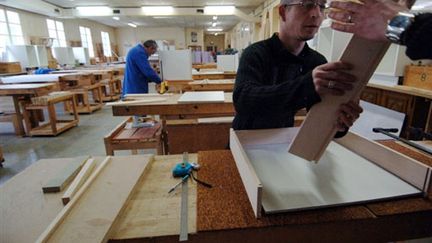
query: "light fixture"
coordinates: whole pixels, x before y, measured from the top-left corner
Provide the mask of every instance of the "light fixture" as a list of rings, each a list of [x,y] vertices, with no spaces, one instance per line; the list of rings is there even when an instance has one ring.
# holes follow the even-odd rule
[[[120,21],[120,18],[116,16],[112,17],[113,19],[118,21],[119,19]]]
[[[217,32],[213,34],[216,36],[219,34]]]
[[[134,28],[138,27],[137,26],[136,24],[132,23],[129,22],[128,25]]]
[[[207,31],[213,32],[217,31],[216,32],[224,31],[223,30],[222,28],[208,28]]]
[[[233,15],[235,10],[235,6],[205,6],[204,9],[204,13],[208,15]]]
[[[154,16],[151,18],[156,19],[170,19],[174,17],[170,16]]]
[[[217,20],[218,16],[213,16],[213,20]]]
[[[112,13],[112,9],[106,6],[83,6],[81,7],[76,7],[76,9],[80,15],[89,16],[102,16],[111,15]]]
[[[169,15],[173,13],[174,12],[174,8],[171,6],[144,6],[141,8],[144,13],[144,14],[153,16],[160,15]]]
[[[212,27],[214,27],[218,24],[215,22],[214,22],[212,23]]]

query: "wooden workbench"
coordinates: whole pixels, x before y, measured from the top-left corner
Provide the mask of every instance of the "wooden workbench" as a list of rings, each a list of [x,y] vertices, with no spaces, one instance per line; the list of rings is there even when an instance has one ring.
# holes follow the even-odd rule
[[[411,134],[408,128],[411,127],[419,128],[427,132],[432,132],[432,91],[403,85],[399,85],[389,86],[369,83],[362,93],[361,95],[361,99],[371,103],[375,104],[400,112],[405,113],[407,116],[401,136],[411,139],[420,139]]]
[[[177,102],[181,95],[182,94],[175,94],[167,96],[165,101],[161,101],[141,104],[117,105],[112,107],[114,117],[115,116],[121,116],[140,115],[145,114],[150,115],[173,116],[181,118],[186,116],[191,117],[216,116],[233,115],[235,111],[234,108],[232,98],[232,93],[225,93],[225,102],[221,103],[202,103],[184,104],[180,104]]]
[[[16,133],[23,136],[26,132],[24,128],[22,111],[20,111],[24,108],[20,106],[20,101],[26,103],[30,103],[31,96],[33,97],[45,95],[51,92],[59,89],[58,85],[54,83],[43,83],[41,84],[37,83],[32,84],[20,84],[4,85],[0,85],[0,96],[12,96],[13,98],[14,107],[18,122],[18,125]]]
[[[266,216],[258,220],[254,216],[232,156],[229,150],[198,152],[198,161],[201,165],[201,169],[198,173],[199,178],[214,185],[212,189],[198,186],[197,191],[191,186],[189,210],[193,214],[188,217],[191,223],[190,228],[189,242],[386,242],[432,236],[432,201],[418,197],[357,205]],[[175,182],[169,175],[173,165],[181,159],[180,155],[174,156],[157,156],[150,171],[139,182],[139,190],[133,193],[131,202],[127,205],[127,209],[114,224],[111,239],[126,242],[178,242],[178,219],[180,200],[165,198],[167,187]],[[0,212],[4,220],[0,221],[0,233],[4,242],[32,242],[61,209],[61,195],[53,194],[42,194],[40,186],[64,166],[68,159],[52,159],[39,161],[0,187]],[[432,158],[417,154],[417,158],[432,165]],[[114,157],[114,159],[131,159],[140,157],[127,156],[129,157]],[[405,150],[393,142],[389,143],[397,149]],[[195,155],[190,155],[191,161],[196,159]],[[162,198],[151,198],[157,195],[162,195]],[[22,234],[22,229],[26,229],[26,233]],[[196,228],[192,226],[196,221]]]
[[[184,136],[186,126],[196,130],[188,133],[188,137],[195,135],[195,136],[204,136],[211,134],[212,138],[207,137],[216,141],[226,140],[222,144],[228,144],[228,131],[230,124],[227,125],[218,123],[201,125],[185,124],[184,122],[179,126],[172,123],[170,125],[174,126],[171,130],[166,120],[179,120],[200,118],[207,117],[214,117],[233,116],[235,112],[232,100],[232,93],[225,93],[225,102],[221,103],[206,103],[180,104],[177,102],[181,95],[182,94],[175,94],[164,96],[168,100],[141,104],[117,105],[112,107],[114,117],[115,116],[148,115],[159,115],[162,121],[163,137],[165,149],[163,150],[169,154],[171,150],[179,153],[179,149],[184,149],[186,146],[191,145],[187,151],[192,152],[196,152],[197,146],[192,146],[193,143],[184,139],[180,141],[178,136]],[[175,144],[183,144],[178,148],[174,148]],[[170,139],[174,142],[170,146]],[[214,131],[219,129],[220,133]],[[217,144],[222,145],[219,141]],[[220,136],[217,138],[213,136]]]

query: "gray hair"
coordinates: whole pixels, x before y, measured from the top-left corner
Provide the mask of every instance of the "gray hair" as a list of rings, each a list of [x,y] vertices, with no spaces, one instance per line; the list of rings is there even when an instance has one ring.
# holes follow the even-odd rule
[[[148,40],[144,42],[143,45],[148,48],[150,47],[154,47],[157,48],[158,46],[155,40]]]

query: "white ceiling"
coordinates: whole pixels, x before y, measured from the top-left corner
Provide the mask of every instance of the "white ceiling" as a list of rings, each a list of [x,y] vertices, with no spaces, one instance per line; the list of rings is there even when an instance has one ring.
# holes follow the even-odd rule
[[[121,8],[122,7],[133,7],[138,8],[144,6],[162,6],[185,7],[199,7],[199,8],[210,5],[228,5],[235,6],[244,13],[248,14],[261,4],[266,0],[181,0],[44,0],[45,2],[50,3],[62,8],[73,8],[81,6],[105,6]],[[168,18],[161,18],[146,16],[120,16],[120,20],[118,21],[106,16],[102,17],[86,17],[89,19],[114,27],[125,27],[129,21],[139,26],[150,27],[171,27],[194,28],[201,28],[205,29],[210,27],[213,21],[211,16],[171,16]],[[239,17],[233,15],[229,16],[218,16],[216,23],[218,28],[222,28],[227,31],[234,27],[237,23],[241,21]]]

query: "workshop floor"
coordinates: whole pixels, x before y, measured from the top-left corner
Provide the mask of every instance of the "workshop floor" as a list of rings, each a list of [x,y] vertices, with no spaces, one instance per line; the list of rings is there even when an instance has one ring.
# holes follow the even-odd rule
[[[85,155],[101,156],[106,155],[104,146],[103,137],[116,127],[120,122],[126,119],[126,117],[113,117],[111,107],[104,106],[102,109],[91,114],[80,114],[78,126],[71,129],[55,137],[20,137],[15,135],[13,127],[11,123],[0,123],[0,147],[2,148],[5,160],[3,163],[3,168],[0,168],[0,186],[12,177],[40,159],[73,157]],[[0,104],[3,109],[6,103],[10,97],[1,97]],[[130,151],[117,151],[115,155],[125,155],[130,154]],[[154,149],[139,151],[139,153],[156,153]],[[57,113],[62,113],[62,105],[56,108]],[[150,85],[150,92],[154,92],[154,87]]]

